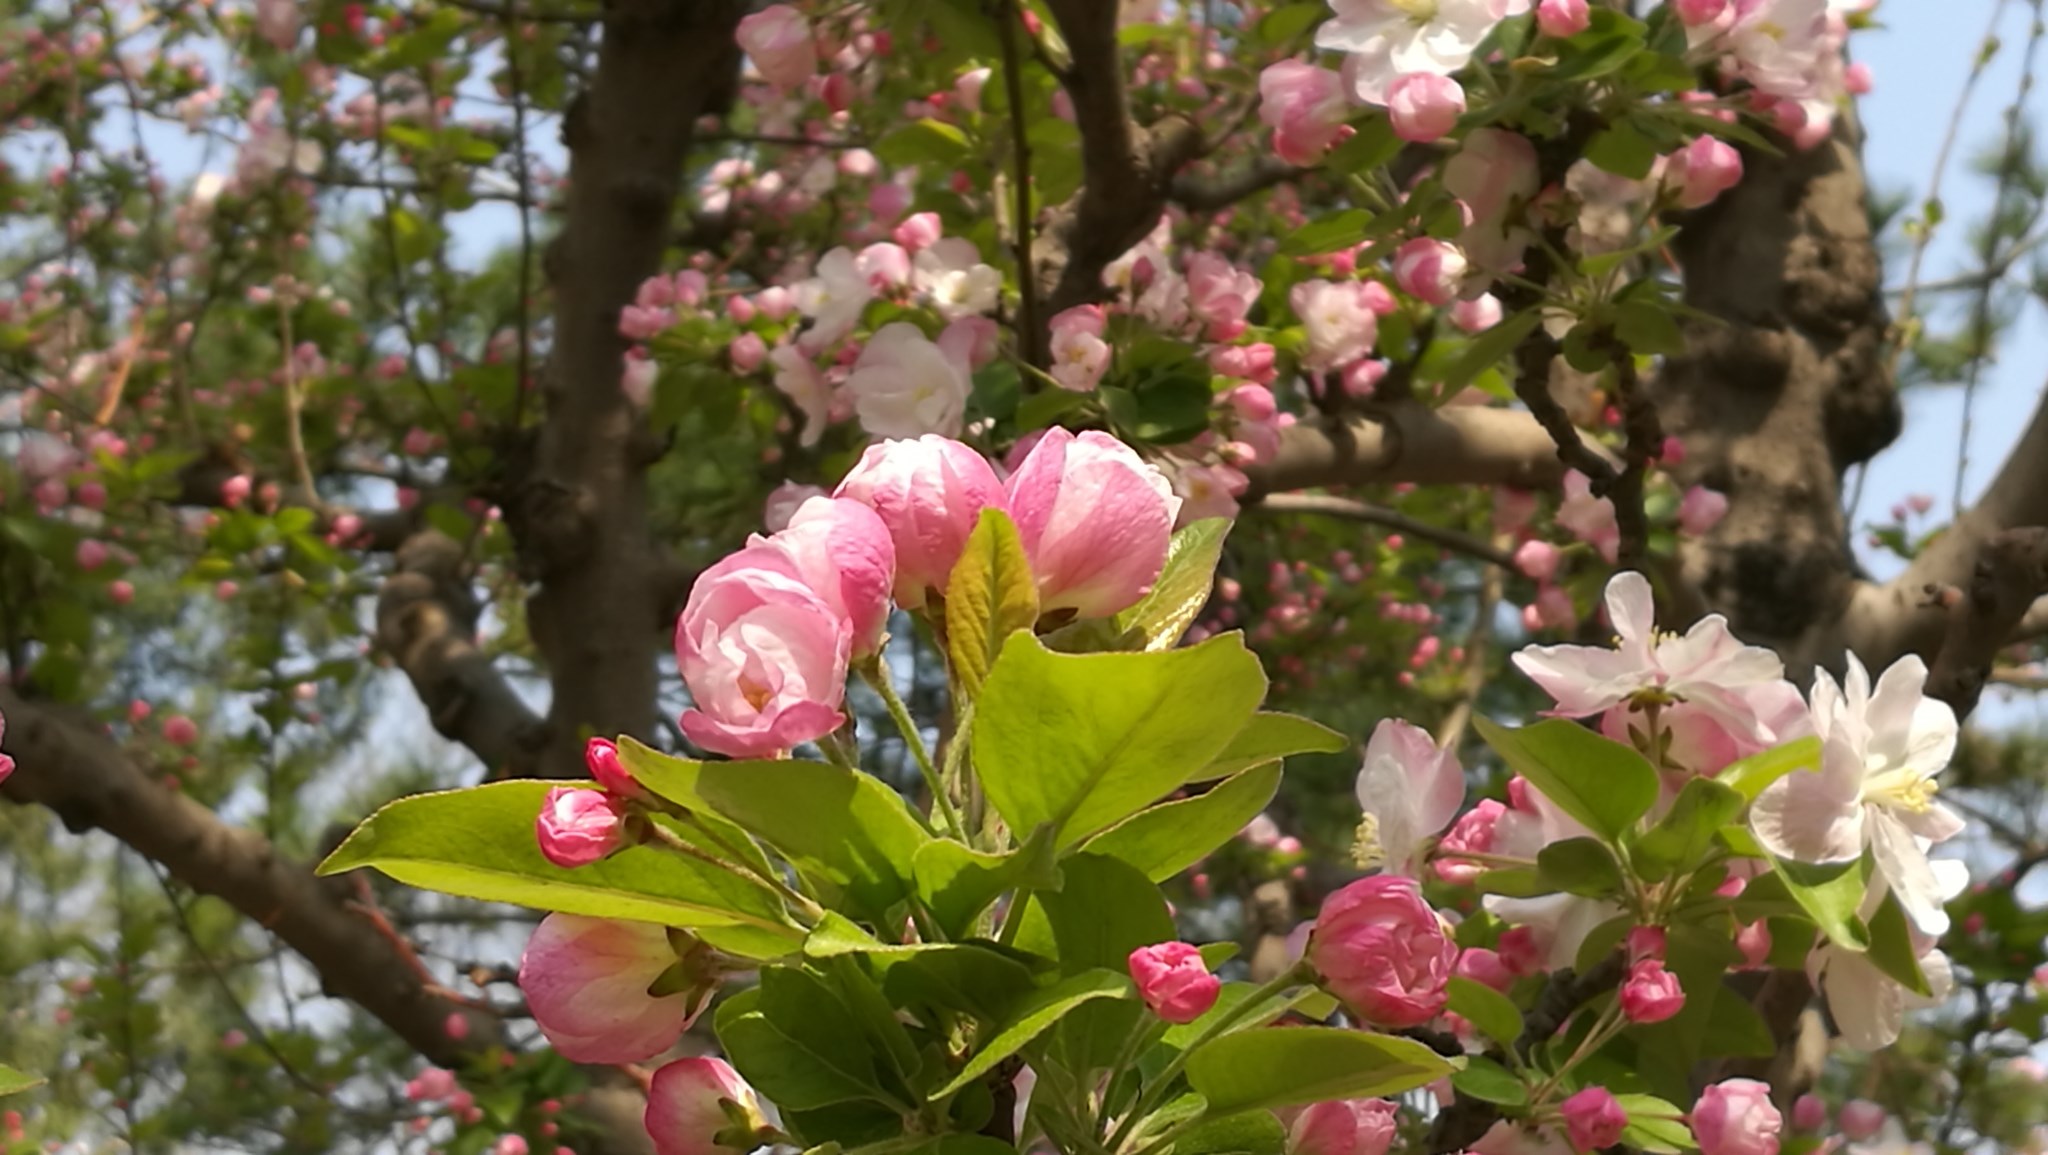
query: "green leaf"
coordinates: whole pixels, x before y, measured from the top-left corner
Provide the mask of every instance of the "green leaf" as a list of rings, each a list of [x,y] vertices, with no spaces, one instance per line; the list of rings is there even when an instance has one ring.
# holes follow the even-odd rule
[[[889,1097],[877,1081],[874,1053],[858,1016],[825,979],[795,967],[777,966],[761,971],[759,1010],[781,1034],[810,1055],[814,1061],[869,1089],[877,1100]]]
[[[1464,388],[1483,372],[1497,365],[1512,354],[1540,325],[1541,315],[1532,310],[1518,313],[1473,337],[1443,370],[1439,379],[1447,393]]]
[[[1209,764],[1190,777],[1189,781],[1202,781],[1229,776],[1265,763],[1304,753],[1340,753],[1351,744],[1348,737],[1311,720],[1296,715],[1263,711],[1256,714]]]
[[[1819,865],[1799,863],[1770,856],[1773,871],[1782,879],[1789,894],[1834,944],[1858,953],[1868,950],[1870,943],[1868,930],[1857,912],[1868,889],[1869,867],[1867,857],[1847,863]]]
[[[910,893],[914,854],[930,837],[896,792],[874,777],[825,763],[802,760],[699,762],[665,756],[627,738],[620,742],[621,759],[635,779],[652,792],[690,810],[721,815],[774,847],[807,878],[835,895],[844,895],[861,913],[878,916]]]
[[[1611,842],[1618,840],[1656,802],[1660,786],[1655,770],[1639,753],[1573,722],[1555,718],[1511,731],[1483,717],[1474,717],[1475,728],[1511,768],[1579,822]]]
[[[1404,144],[1394,131],[1389,118],[1383,111],[1375,111],[1352,121],[1353,135],[1326,156],[1322,166],[1332,173],[1343,174],[1365,173],[1384,168],[1399,152]],[[1381,224],[1390,226],[1400,220],[1401,214],[1391,213],[1381,219]],[[1369,239],[1374,233],[1369,227],[1363,239]]]
[[[949,839],[935,839],[920,847],[912,864],[917,896],[950,937],[965,937],[977,916],[1004,891],[1015,889],[1058,889],[1062,882],[1049,826],[1041,826],[1017,849],[1004,855],[977,851]]]
[[[1280,252],[1284,255],[1297,256],[1318,254],[1350,248],[1366,240],[1368,227],[1375,215],[1367,209],[1351,209],[1305,224],[1281,239]]]
[[[1322,3],[1311,0],[1274,8],[1259,20],[1257,27],[1259,41],[1265,46],[1278,47],[1304,35],[1318,24],[1327,14],[1328,8]]]
[[[897,128],[877,141],[873,151],[879,159],[892,166],[921,165],[933,164],[948,168],[954,168],[972,152],[972,146],[965,133],[956,126],[927,118]]]
[[[1724,768],[1716,777],[1718,781],[1737,791],[1745,801],[1752,801],[1774,781],[1795,770],[1819,767],[1822,746],[1818,738],[1806,737],[1741,759]]]
[[[1283,767],[1277,761],[1237,774],[1197,797],[1158,805],[1142,811],[1084,844],[1086,850],[1120,859],[1142,870],[1153,882],[1161,882],[1189,868],[1235,836],[1270,802],[1279,787]]]
[[[1604,171],[1633,180],[1646,180],[1659,153],[1654,143],[1630,121],[1623,121],[1609,126],[1596,134],[1588,145],[1585,158]]]
[[[1276,1116],[1268,1112],[1243,1112],[1223,1118],[1204,1121],[1191,1127],[1173,1142],[1173,1155],[1283,1155],[1287,1147],[1287,1131]]]
[[[1495,1060],[1482,1055],[1468,1058],[1466,1068],[1451,1074],[1452,1087],[1462,1096],[1507,1106],[1523,1106],[1529,1102],[1529,1088],[1522,1080]]]
[[[1625,67],[1633,58],[1644,50],[1646,29],[1642,24],[1620,13],[1596,8],[1589,28],[1560,45],[1559,62],[1545,77],[1558,81],[1585,80],[1608,75]]]
[[[1697,1145],[1683,1120],[1684,1112],[1666,1100],[1645,1094],[1616,1094],[1615,1100],[1628,1114],[1630,1120],[1622,1136],[1625,1145],[1661,1155],[1675,1155],[1679,1151],[1696,1149]]]
[[[1483,871],[1474,880],[1474,886],[1481,894],[1493,894],[1513,898],[1526,898],[1555,893],[1557,887],[1539,871],[1533,868],[1508,868]]]
[[[1018,1011],[968,1062],[954,1078],[928,1097],[935,1102],[948,1097],[994,1068],[999,1063],[1045,1032],[1075,1008],[1096,999],[1133,997],[1134,991],[1128,978],[1116,972],[1096,969],[1076,974],[1027,998]]]
[[[1486,985],[1462,976],[1455,976],[1448,981],[1449,1009],[1464,1018],[1483,1034],[1504,1046],[1513,1045],[1521,1036],[1524,1029],[1523,1017],[1513,1001],[1504,994]]]
[[[28,1091],[43,1085],[47,1081],[39,1077],[34,1077],[5,1065],[0,1065],[0,1096],[12,1095]]]
[[[1932,993],[1915,953],[1908,923],[1896,893],[1890,893],[1869,920],[1869,958],[1879,969],[1912,992],[1923,997],[1932,997]]]
[[[540,854],[534,831],[535,818],[554,782],[511,780],[463,790],[415,795],[388,804],[362,823],[317,869],[323,876],[370,865],[402,883],[458,896],[575,914],[652,922],[679,927],[748,926],[787,936],[793,949],[803,933],[787,921],[778,897],[765,887],[700,860],[647,846],[629,847],[600,862],[573,869],[558,868]]]
[[[1030,966],[990,944],[978,942],[954,944],[926,944],[888,967],[882,986],[891,1003],[917,1013],[923,1007],[969,1016],[991,1026],[1008,1020],[1019,999],[1037,989]]]
[[[1302,1026],[1265,1028],[1225,1035],[1191,1053],[1186,1069],[1191,1087],[1208,1100],[1211,1116],[1313,1103],[1327,1100],[1389,1096],[1420,1087],[1452,1073],[1458,1066],[1415,1041],[1345,1028]]]
[[[1597,839],[1581,837],[1565,840],[1545,846],[1538,853],[1538,869],[1542,878],[1555,889],[1583,897],[1604,898],[1618,894],[1625,886],[1622,871],[1611,850]]]
[[[1743,796],[1731,787],[1713,779],[1695,778],[1688,781],[1665,816],[1635,841],[1632,860],[1644,878],[1656,882],[1696,865],[1713,846],[1718,829],[1734,821],[1746,805]]]
[[[1704,1057],[1749,1058],[1765,1058],[1776,1054],[1777,1044],[1770,1029],[1761,1016],[1747,1000],[1733,996],[1724,991],[1717,991],[1712,1014],[1707,1018],[1701,1049]]]
[[[1064,884],[1060,891],[1037,892],[1016,936],[1017,948],[1057,961],[1063,974],[1073,975],[1095,968],[1123,971],[1133,950],[1177,938],[1175,923],[1157,886],[1136,868],[1113,858],[1083,851],[1061,862]]]
[[[1028,633],[1013,635],[993,669],[978,705],[972,741],[974,762],[991,803],[1013,830],[1031,830],[1048,822],[1057,829],[1056,845],[1069,846],[1158,800],[1216,757],[1251,718],[1267,687],[1263,671],[1238,634],[1225,634],[1188,648],[1143,654],[1055,654]]]
[[[948,649],[953,675],[969,696],[977,695],[1006,640],[1015,632],[1031,630],[1039,615],[1038,595],[1030,564],[1013,521],[1002,509],[983,509],[948,580],[945,610]]]
[[[787,1033],[760,1010],[728,1017],[721,1015],[718,1025],[719,1043],[740,1073],[762,1094],[784,1109],[807,1110],[839,1103],[881,1100],[879,1088],[872,1085],[872,1070],[863,1074],[844,1072]]]
[[[1152,590],[1138,603],[1116,615],[1115,624],[1120,631],[1139,635],[1147,651],[1170,649],[1176,645],[1209,599],[1217,564],[1233,522],[1224,518],[1209,518],[1189,524],[1172,535],[1166,560]]]
[[[1685,345],[1683,334],[1671,310],[1653,302],[1632,300],[1620,303],[1616,308],[1614,322],[1616,336],[1636,354],[1644,356],[1675,355],[1684,351]]]

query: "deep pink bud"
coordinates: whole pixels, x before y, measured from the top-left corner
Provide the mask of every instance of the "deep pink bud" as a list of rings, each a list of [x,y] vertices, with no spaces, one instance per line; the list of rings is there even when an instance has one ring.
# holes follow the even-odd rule
[[[542,920],[530,938],[521,959],[518,980],[540,1030],[566,1059],[589,1063],[622,1063],[646,1060],[671,1047],[707,1004],[715,983],[656,997],[647,993],[652,985],[679,962],[666,929],[654,924],[553,913]]]
[[[603,859],[620,848],[624,839],[624,815],[616,800],[603,791],[577,787],[557,787],[548,792],[536,821],[536,834],[542,854],[555,865],[570,868],[586,865]]]
[[[1703,1155],[1778,1155],[1782,1116],[1771,1101],[1769,1085],[1750,1079],[1730,1079],[1706,1088],[1690,1113],[1690,1123]]]
[[[1729,0],[1674,0],[1674,7],[1681,21],[1689,27],[1697,27],[1713,23],[1721,18],[1728,6]]]
[[[1555,575],[1563,557],[1562,550],[1548,542],[1532,539],[1518,547],[1513,556],[1516,567],[1527,576],[1541,582],[1549,582]]]
[[[1128,957],[1129,971],[1141,997],[1155,1014],[1169,1023],[1180,1024],[1190,1022],[1207,1012],[1215,1004],[1221,988],[1220,980],[1210,972],[1198,949],[1186,942],[1172,941],[1135,949]]]
[[[754,373],[765,362],[768,351],[762,336],[752,332],[745,332],[735,338],[728,347],[728,355],[735,372],[746,374]]]
[[[1628,1122],[1628,1115],[1611,1093],[1602,1086],[1589,1086],[1566,1099],[1560,1106],[1570,1144],[1578,1152],[1589,1152],[1612,1146],[1618,1142]]]
[[[176,746],[189,746],[195,743],[198,737],[198,730],[195,722],[185,715],[177,714],[166,718],[162,724],[162,734],[165,740]]]
[[[1667,971],[1660,959],[1647,958],[1632,965],[1619,997],[1623,1013],[1631,1022],[1641,1024],[1661,1022],[1676,1015],[1684,1006],[1685,994],[1675,975]]]
[[[1397,249],[1393,264],[1396,282],[1404,292],[1429,305],[1442,306],[1455,300],[1468,270],[1468,264],[1462,252],[1454,245],[1428,237],[1419,237],[1406,242]]]
[[[1418,143],[1433,142],[1448,134],[1466,110],[1466,98],[1462,87],[1452,78],[1425,72],[1414,72],[1397,77],[1387,90],[1387,107],[1393,130],[1402,140]]]
[[[593,736],[586,743],[586,766],[591,776],[601,788],[615,795],[629,797],[639,793],[639,786],[623,766],[616,744],[611,740]]]
[[[1792,1117],[1792,1124],[1795,1129],[1808,1132],[1814,1132],[1825,1126],[1829,1115],[1829,1110],[1825,1101],[1817,1095],[1809,1093],[1800,1095],[1794,1102]]]
[[[1448,999],[1446,987],[1459,953],[1441,917],[1422,899],[1419,885],[1410,878],[1382,875],[1359,880],[1332,894],[1323,905],[1310,938],[1306,956],[1322,978],[1322,985],[1345,1003],[1361,1020],[1383,1028],[1418,1026],[1441,1013]]]
[[[1304,1108],[1295,1118],[1288,1132],[1286,1155],[1386,1155],[1398,1133],[1398,1107],[1387,1099],[1356,1099],[1319,1102]]]
[[[1485,948],[1470,948],[1461,952],[1454,970],[1455,975],[1468,978],[1499,991],[1506,991],[1513,986],[1517,976],[1515,972],[1509,968],[1496,951]]]
[[[1587,0],[1540,0],[1536,10],[1537,25],[1542,35],[1559,38],[1569,38],[1585,30],[1590,25],[1590,14]]]
[[[1106,433],[1091,431],[1078,435],[1054,426],[1040,439],[1005,485],[1009,508],[1032,566],[1044,612],[1071,608],[1079,618],[1104,618],[1125,609],[1147,595],[1162,569],[1181,503],[1163,474],[1124,444]]]
[[[1712,136],[1702,135],[1670,157],[1665,170],[1665,181],[1677,190],[1677,202],[1680,208],[1695,209],[1710,203],[1740,182],[1743,174],[1743,163],[1740,153],[1732,146]]]
[[[650,1086],[644,1122],[658,1155],[742,1155],[760,1145],[753,1133],[763,1126],[759,1103],[753,1089],[724,1061],[713,1058],[688,1058],[666,1064],[655,1073]]]
[[[862,503],[875,511],[893,541],[895,557],[894,594],[897,604],[909,610],[924,606],[929,589],[943,594],[967,539],[985,508],[1007,508],[1007,498],[990,462],[969,446],[935,434],[914,439],[885,441],[869,447],[835,492],[838,497]]]
[[[937,242],[943,236],[943,226],[940,218],[936,212],[922,212],[910,216],[896,226],[892,233],[893,239],[904,248],[914,253]]]
[[[1667,935],[1664,928],[1651,926],[1636,926],[1629,931],[1626,938],[1627,957],[1632,962],[1650,958],[1664,959],[1667,947]]]
[[[1844,1104],[1837,1116],[1838,1126],[1844,1136],[1853,1142],[1862,1142],[1875,1137],[1885,1126],[1888,1115],[1882,1106],[1869,1100],[1855,1099]]]

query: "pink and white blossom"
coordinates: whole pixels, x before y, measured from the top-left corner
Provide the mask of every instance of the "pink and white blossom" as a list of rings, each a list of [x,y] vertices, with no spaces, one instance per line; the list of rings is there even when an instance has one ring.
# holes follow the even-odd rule
[[[767,82],[784,91],[793,91],[802,87],[817,69],[817,50],[809,23],[799,10],[788,4],[776,4],[740,19],[736,32],[738,44]]]
[[[644,1124],[658,1155],[743,1155],[763,1144],[757,1135],[765,1123],[755,1091],[722,1059],[696,1056],[668,1063],[655,1072],[648,1090]]]
[[[679,668],[695,704],[680,719],[684,735],[707,750],[741,758],[772,757],[837,730],[845,720],[840,708],[854,639],[851,623],[798,577],[785,553],[766,544],[748,547],[720,561],[699,577],[676,627],[675,643]]]
[[[835,492],[839,497],[859,501],[873,508],[889,531],[895,546],[894,598],[905,609],[922,608],[931,592],[943,595],[955,565],[984,508],[1006,508],[1007,497],[989,461],[967,445],[931,434],[910,440],[890,440],[869,447]]]
[[[1363,864],[1383,863],[1387,872],[1418,877],[1425,842],[1444,830],[1456,816],[1465,796],[1465,779],[1454,750],[1439,749],[1428,733],[1401,719],[1384,719],[1376,727],[1365,749],[1363,765],[1355,780],[1355,792],[1367,820],[1360,828],[1358,859]]]
[[[1036,578],[1043,613],[1068,608],[1081,618],[1106,618],[1131,605],[1148,593],[1162,569],[1181,501],[1162,472],[1116,438],[1093,430],[1077,435],[1057,426],[1046,431],[1005,484],[1008,504]]]
[[[1050,375],[1061,388],[1076,392],[1093,392],[1109,364],[1113,350],[1102,337],[1106,321],[1100,305],[1085,304],[1071,307],[1054,316],[1050,323]]]
[[[932,433],[950,437],[960,434],[971,383],[970,350],[957,346],[949,348],[929,340],[915,325],[895,321],[872,335],[856,362],[845,384],[863,428],[873,435],[890,438],[913,438]]]
[[[993,312],[999,300],[1003,281],[1001,272],[983,261],[973,242],[963,237],[945,237],[918,251],[913,259],[913,281],[917,290],[932,307],[948,320]]]
[[[1316,164],[1328,149],[1350,132],[1347,123],[1351,110],[1339,73],[1291,58],[1266,67],[1260,74],[1260,119],[1273,130],[1274,153],[1287,163],[1303,166]]]
[[[1305,364],[1312,369],[1328,371],[1369,356],[1377,336],[1377,319],[1365,282],[1315,279],[1294,284],[1289,293],[1290,303],[1303,325],[1306,337]]]
[[[1462,86],[1452,77],[1426,72],[1414,72],[1397,77],[1388,89],[1386,101],[1391,127],[1399,138],[1414,143],[1431,143],[1449,134],[1466,111],[1467,99]]]
[[[520,961],[518,980],[536,1024],[564,1058],[583,1063],[625,1063],[646,1060],[671,1047],[708,1004],[713,987],[694,994],[648,995],[651,984],[679,961],[665,928],[656,924],[554,913],[541,920],[530,938]]]
[[[1476,48],[1502,19],[1528,10],[1529,0],[1329,0],[1334,16],[1319,28],[1314,42],[1318,48],[1349,53],[1344,67],[1354,96],[1364,103],[1383,104],[1388,86],[1401,74],[1421,72],[1447,76],[1466,66]]]

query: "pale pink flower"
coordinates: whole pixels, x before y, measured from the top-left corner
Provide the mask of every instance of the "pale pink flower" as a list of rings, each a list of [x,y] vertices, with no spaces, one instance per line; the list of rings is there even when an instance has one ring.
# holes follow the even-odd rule
[[[600,861],[619,849],[624,843],[624,811],[616,800],[604,791],[574,787],[559,787],[549,791],[536,820],[536,836],[542,855],[557,867],[572,868]]]
[[[1541,583],[1548,583],[1553,579],[1562,561],[1563,553],[1557,546],[1532,538],[1518,547],[1513,556],[1516,568],[1525,575]]]
[[[540,921],[521,957],[518,980],[536,1024],[564,1058],[583,1063],[625,1063],[646,1060],[671,1047],[708,1004],[710,988],[696,994],[649,995],[650,985],[679,961],[665,928],[656,924],[553,913]]]
[[[1752,805],[1751,826],[1762,846],[1782,858],[1817,863],[1852,861],[1870,848],[1881,880],[1897,894],[1908,918],[1923,933],[1938,936],[1949,928],[1941,882],[1924,849],[1962,831],[1963,820],[1937,799],[1936,777],[1953,757],[1959,731],[1954,712],[1946,703],[1923,696],[1928,669],[1916,654],[1901,658],[1885,671],[1874,688],[1861,661],[1849,653],[1847,674],[1841,686],[1825,670],[1816,672],[1811,702],[1813,729],[1823,744],[1820,766],[1796,770],[1768,786]]]
[[[982,110],[981,101],[983,91],[992,74],[992,69],[988,67],[978,67],[963,73],[954,81],[954,91],[960,102],[961,107],[970,112],[978,113]]]
[[[1425,304],[1440,307],[1456,299],[1468,268],[1466,258],[1454,245],[1428,237],[1417,237],[1404,243],[1395,252],[1393,267],[1396,282],[1402,290]]]
[[[1557,522],[1580,540],[1595,547],[1611,565],[1617,560],[1619,546],[1619,528],[1611,499],[1593,494],[1590,479],[1577,470],[1567,470],[1562,483],[1564,497],[1557,514]]]
[[[792,401],[804,419],[799,443],[807,447],[816,445],[830,423],[833,400],[833,390],[809,354],[797,345],[783,343],[768,353],[767,359],[774,369],[774,386]]]
[[[1434,869],[1438,877],[1447,883],[1460,884],[1469,883],[1487,868],[1472,860],[1458,857],[1461,852],[1486,854],[1493,852],[1499,823],[1508,809],[1496,799],[1484,799],[1458,818],[1439,843]]]
[[[1443,831],[1456,817],[1465,797],[1465,776],[1453,750],[1439,749],[1428,733],[1401,719],[1383,719],[1376,727],[1365,749],[1363,764],[1355,782],[1355,792],[1366,819],[1359,831],[1357,858],[1365,865],[1382,864],[1388,872],[1419,877],[1425,841]]]
[[[1719,492],[1695,485],[1687,489],[1681,501],[1678,516],[1681,532],[1688,536],[1701,536],[1708,532],[1723,519],[1729,508],[1728,498]]]
[[[1945,953],[1931,948],[1931,940],[1921,939],[1915,946],[1925,943],[1918,960],[1932,997],[1922,996],[1904,987],[1870,960],[1867,953],[1854,952],[1826,943],[1809,955],[1806,968],[1810,980],[1825,998],[1832,1018],[1840,1029],[1842,1042],[1854,1049],[1867,1052],[1883,1049],[1898,1041],[1907,1011],[1936,1008],[1948,999],[1954,988],[1953,970]],[[1953,881],[1967,883],[1967,874],[1959,874]]]
[[[853,640],[852,625],[818,594],[793,575],[787,555],[766,545],[746,548],[718,562],[698,578],[676,628],[678,666],[696,704],[680,720],[686,737],[708,750],[741,758],[772,756],[835,731],[845,720],[840,708]]]
[[[1481,41],[1504,16],[1526,11],[1530,0],[1440,0],[1422,5],[1413,0],[1330,0],[1334,17],[1319,28],[1314,42],[1318,48],[1351,53],[1344,66],[1355,97],[1366,103],[1383,104],[1388,85],[1400,74],[1420,72],[1449,75],[1464,67]]]
[[[913,279],[916,289],[936,311],[949,320],[992,312],[998,304],[1003,283],[1002,273],[981,260],[979,251],[973,242],[963,237],[947,237],[936,241],[917,252],[913,260]]]
[[[950,437],[960,434],[970,387],[969,349],[937,345],[913,324],[895,321],[873,334],[858,358],[845,385],[864,429],[879,437],[913,438],[932,433]]]
[[[831,249],[819,259],[812,277],[797,284],[791,291],[795,307],[814,323],[799,337],[799,343],[807,352],[815,353],[834,345],[852,331],[873,295],[873,289],[867,275],[861,270],[856,254],[842,246]]]
[[[1499,324],[1505,315],[1501,301],[1491,293],[1484,293],[1477,297],[1456,301],[1449,310],[1449,317],[1453,325],[1463,332],[1470,334],[1483,332]]]
[[[1383,1028],[1396,1029],[1420,1025],[1441,1013],[1448,1001],[1447,986],[1459,953],[1441,917],[1425,902],[1414,879],[1381,874],[1359,880],[1332,894],[1323,904],[1308,944],[1307,957],[1321,977],[1322,984],[1364,1022]]]
[[[1071,307],[1054,316],[1050,323],[1051,376],[1061,388],[1076,392],[1092,392],[1108,367],[1112,351],[1101,335],[1105,326],[1104,313],[1099,305],[1085,304]]]
[[[892,242],[877,242],[866,247],[856,256],[856,266],[874,292],[879,293],[910,284],[912,277],[912,259],[910,253],[901,246]]]
[[[1560,38],[1569,38],[1585,30],[1590,25],[1590,13],[1587,0],[1540,0],[1536,9],[1537,27],[1543,35]]]
[[[1168,1023],[1183,1024],[1194,1021],[1215,1005],[1222,983],[1209,969],[1197,948],[1185,942],[1171,941],[1135,949],[1128,956],[1129,972],[1141,998],[1155,1015]]]
[[[735,372],[742,374],[750,374],[760,368],[768,356],[767,346],[759,334],[745,331],[733,339],[728,346],[728,357]]]
[[[1370,303],[1365,282],[1315,279],[1301,282],[1291,287],[1288,300],[1303,324],[1306,340],[1304,363],[1314,369],[1328,371],[1370,355],[1377,335],[1377,316]]]
[[[664,1065],[652,1076],[643,1122],[658,1155],[743,1155],[763,1144],[756,1134],[765,1124],[756,1092],[725,1062],[717,1058],[699,1057],[678,1060]],[[737,1115],[742,1122],[735,1126],[732,1116]]]
[[[1641,1024],[1661,1022],[1678,1014],[1684,1006],[1686,995],[1676,976],[1667,971],[1661,959],[1645,957],[1632,965],[1619,994],[1619,1003],[1624,1014],[1630,1022]]]
[[[817,69],[817,50],[808,21],[794,6],[777,3],[741,19],[737,25],[736,37],[739,45],[765,80],[780,90],[793,91],[803,87]]]
[[[1244,473],[1228,464],[1218,463],[1209,464],[1179,463],[1172,468],[1172,480],[1175,492],[1183,499],[1177,521],[1182,524],[1213,518],[1234,518],[1240,510],[1238,499],[1249,487],[1249,480]]]
[[[1415,72],[1398,77],[1388,89],[1386,100],[1391,126],[1398,138],[1415,143],[1433,143],[1449,134],[1466,111],[1467,100],[1462,86],[1450,76],[1424,72]]]
[[[1387,1099],[1355,1099],[1319,1102],[1303,1108],[1288,1129],[1286,1155],[1386,1155],[1398,1133],[1398,1107]]]
[[[1291,58],[1266,67],[1260,74],[1260,119],[1273,130],[1274,153],[1287,163],[1303,166],[1316,164],[1328,148],[1348,134],[1349,105],[1340,76],[1336,72]]]
[[[931,590],[943,595],[965,543],[985,508],[1006,508],[1007,501],[1003,488],[988,460],[966,444],[928,434],[913,440],[890,440],[869,447],[835,492],[838,497],[862,502],[875,510],[893,538],[895,557],[894,598],[905,610],[923,607]]]
[[[915,253],[937,242],[943,235],[943,223],[936,212],[920,212],[906,218],[892,230],[892,238],[904,248]]]
[[[1782,1116],[1772,1101],[1768,1084],[1748,1079],[1729,1079],[1709,1086],[1704,1090],[1688,1116],[1702,1155],[1778,1155]]]
[[[1444,165],[1443,186],[1466,205],[1472,216],[1458,243],[1474,268],[1493,274],[1511,272],[1521,267],[1522,255],[1534,236],[1523,221],[1523,209],[1539,189],[1540,173],[1534,145],[1522,136],[1496,128],[1478,128],[1467,134],[1459,151]]]
[[[749,548],[769,547],[779,550],[791,561],[791,573],[822,598],[851,627],[855,660],[877,652],[889,612],[890,593],[894,581],[895,559],[890,529],[870,506],[857,500],[819,496],[809,499],[797,509],[784,529],[765,539],[757,535],[749,539]]]
[[[1223,257],[1202,251],[1189,258],[1186,272],[1190,313],[1206,325],[1209,338],[1218,341],[1234,339],[1243,330],[1246,315],[1258,299],[1262,286],[1260,279],[1234,265]]]
[[[1744,171],[1741,155],[1734,147],[1710,135],[1701,135],[1671,156],[1665,166],[1664,177],[1666,184],[1676,190],[1676,198],[1679,208],[1694,209],[1707,205],[1740,182]]]
[[[1091,430],[1077,436],[1056,426],[1037,442],[1005,485],[1008,503],[1036,578],[1042,612],[1069,608],[1080,618],[1109,617],[1147,595],[1161,571],[1181,502],[1162,473],[1113,436]]]
[[[1881,1132],[1887,1119],[1887,1113],[1884,1107],[1868,1100],[1856,1099],[1843,1104],[1837,1117],[1837,1123],[1844,1136],[1853,1142],[1861,1142],[1871,1139]]]

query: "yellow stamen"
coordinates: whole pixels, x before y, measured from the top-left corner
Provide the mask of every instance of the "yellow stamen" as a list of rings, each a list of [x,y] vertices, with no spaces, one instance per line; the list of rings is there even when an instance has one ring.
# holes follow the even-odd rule
[[[1356,832],[1352,855],[1353,865],[1359,869],[1369,869],[1383,865],[1386,860],[1385,849],[1379,837],[1379,822],[1375,815],[1369,812],[1364,814]]]
[[[1921,777],[1911,769],[1900,769],[1879,774],[1870,780],[1865,789],[1866,798],[1884,805],[1912,813],[1925,813],[1933,806],[1939,787],[1932,779]]]

